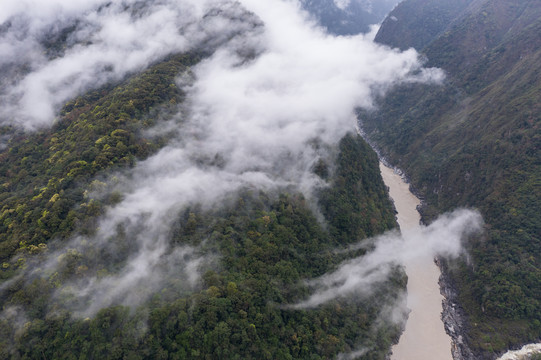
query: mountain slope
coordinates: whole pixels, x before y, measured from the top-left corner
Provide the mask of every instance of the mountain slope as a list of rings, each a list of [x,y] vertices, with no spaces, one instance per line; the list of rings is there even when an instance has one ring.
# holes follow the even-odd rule
[[[301,280],[323,275],[351,256],[337,254],[333,249],[396,226],[393,209],[378,171],[378,157],[359,136],[348,135],[337,145],[335,167],[321,160],[316,171],[329,180],[330,187],[320,190],[320,205],[329,227],[329,231],[316,219],[307,200],[299,193],[284,188],[280,193],[266,193],[247,188],[211,211],[196,204],[177,213],[167,245],[172,253],[187,245],[200,245],[199,256],[221,259],[205,265],[207,270],[194,287],[187,287],[183,268],[179,263],[152,296],[132,306],[112,304],[83,319],[77,312],[82,300],[70,295],[70,287],[96,274],[101,277],[114,275],[132,255],[132,244],[122,231],[109,237],[107,248],[92,242],[80,246],[68,241],[74,236],[96,233],[96,219],[123,196],[114,190],[101,198],[91,194],[100,188],[115,187],[106,174],[128,168],[158,150],[168,137],[148,137],[142,136],[156,118],[173,111],[185,95],[170,84],[178,74],[189,72],[189,67],[200,60],[195,55],[176,55],[123,82],[82,96],[64,106],[61,120],[51,129],[27,135],[11,129],[11,139],[2,153],[1,225],[1,267],[0,301],[2,305],[0,353],[2,358],[64,358],[86,356],[90,358],[202,358],[215,357],[238,358],[326,358],[353,351],[360,345],[370,347],[369,357],[382,359],[400,332],[397,324],[379,322],[381,307],[405,288],[405,280],[400,269],[372,295],[359,301],[349,298],[339,299],[314,309],[292,309],[277,304],[291,304],[304,298],[311,290]],[[196,254],[185,253],[181,260],[190,261]],[[50,270],[47,264],[56,259],[58,263]],[[133,291],[144,299],[142,288]]]
[[[384,20],[380,29],[376,35],[374,41],[405,50],[411,47],[420,50],[445,31],[452,21],[460,15],[473,0],[441,1],[436,2],[431,0],[413,0],[411,1],[402,1],[396,7]]]
[[[25,248],[47,242],[50,238],[67,237],[73,230],[78,217],[74,206],[82,200],[85,189],[94,178],[113,168],[132,166],[136,159],[142,159],[157,149],[157,144],[142,136],[142,131],[152,125],[153,119],[148,117],[154,106],[154,113],[174,109],[174,104],[181,101],[183,96],[177,87],[170,87],[178,73],[188,71],[188,66],[197,62],[198,57],[191,55],[179,55],[161,63],[120,85],[91,92],[64,105],[61,119],[52,130],[30,135],[7,127],[3,130],[11,134],[11,139],[0,156],[0,180],[2,187],[0,198],[1,219],[0,238],[0,260],[7,261],[17,252]],[[84,207],[77,210],[84,213]]]
[[[452,269],[451,274],[459,292],[459,299],[469,318],[466,340],[478,356],[493,358],[492,354],[541,337],[541,257],[541,214],[541,139],[540,135],[541,73],[541,6],[538,1],[507,1],[492,0],[473,2],[459,15],[439,28],[445,30],[434,37],[435,31],[425,35],[428,40],[420,42],[418,49],[426,55],[429,65],[444,68],[449,78],[440,86],[410,85],[398,88],[381,101],[378,111],[361,113],[360,117],[363,127],[393,163],[405,170],[411,178],[413,185],[425,200],[424,218],[429,221],[437,213],[459,206],[478,207],[487,221],[487,238],[470,245],[471,262]],[[395,47],[402,39],[406,47],[414,45],[409,39],[419,32],[413,21],[400,29],[402,33],[393,38],[388,34],[392,29],[383,25],[377,38]],[[442,5],[443,1],[428,1],[421,4],[435,10]],[[418,2],[406,1],[401,5],[410,7],[410,15]],[[393,16],[399,18],[402,14],[398,6]],[[426,7],[418,10],[426,14]]]
[[[380,23],[391,9],[400,1],[396,0],[380,0],[376,1],[364,0],[337,1],[335,0],[302,0],[301,3],[303,8],[313,16],[321,26],[325,27],[330,33],[340,35],[351,35],[369,32],[371,25]]]
[[[406,278],[398,264],[383,264],[385,277],[374,281],[366,288],[338,291],[317,306],[301,304],[323,288],[316,280],[365,255],[374,242],[349,250],[349,246],[396,227],[393,207],[379,173],[377,156],[359,136],[348,133],[341,121],[353,129],[350,104],[345,112],[330,101],[327,115],[313,109],[312,94],[305,87],[309,72],[290,84],[291,67],[298,69],[300,42],[294,42],[294,62],[284,56],[284,46],[276,53],[266,35],[284,22],[266,24],[268,33],[262,34],[263,23],[238,2],[210,1],[199,8],[190,1],[119,2],[97,1],[87,9],[74,4],[54,9],[63,12],[59,19],[38,14],[32,23],[32,12],[15,13],[0,29],[0,42],[18,52],[21,41],[44,51],[0,64],[2,116],[0,162],[0,359],[81,358],[97,359],[216,358],[249,359],[331,358],[365,349],[367,358],[383,359],[400,333],[400,324],[385,313],[404,292]],[[335,46],[335,40],[309,25],[289,1],[273,3],[296,20],[286,30]],[[176,46],[146,37],[148,27],[168,33]],[[55,73],[54,82],[48,77],[58,64],[71,63],[67,73]],[[296,109],[287,104],[300,103],[295,96],[301,96],[306,106]],[[43,28],[50,30],[44,38],[38,36]],[[320,86],[325,97],[329,94],[326,86]]]

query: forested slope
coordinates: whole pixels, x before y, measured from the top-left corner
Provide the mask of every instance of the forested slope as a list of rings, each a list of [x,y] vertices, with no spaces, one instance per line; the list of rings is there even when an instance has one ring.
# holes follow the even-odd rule
[[[458,17],[474,0],[440,1],[436,2],[431,0],[411,0],[400,2],[389,16],[387,16],[383,22],[381,27],[376,35],[375,41],[404,50],[412,47],[419,50],[425,47],[438,36],[444,32],[454,19]]]
[[[67,103],[62,110],[61,117],[52,129],[33,134],[25,133],[7,126],[2,130],[12,138],[0,155],[1,206],[0,255],[2,261],[7,261],[3,269],[9,269],[8,261],[14,254],[45,243],[52,238],[66,238],[87,215],[98,212],[100,205],[96,203],[85,204],[83,193],[91,187],[91,182],[104,171],[133,165],[135,159],[143,159],[159,147],[159,138],[149,139],[143,137],[143,129],[148,128],[158,118],[159,113],[174,109],[174,104],[182,100],[182,94],[174,83],[176,75],[189,70],[188,66],[197,61],[195,55],[176,56],[155,66],[151,69],[117,86],[111,86],[87,94]]]
[[[443,68],[447,74],[447,80],[440,86],[408,85],[397,88],[380,101],[378,111],[360,113],[360,120],[365,130],[392,162],[406,171],[425,203],[423,214],[428,222],[438,213],[460,206],[476,207],[481,210],[487,224],[487,237],[470,245],[471,262],[451,267],[451,275],[457,287],[460,301],[468,316],[469,327],[465,329],[467,342],[480,357],[493,358],[494,354],[525,342],[537,340],[541,337],[541,212],[541,130],[541,4],[537,1],[508,1],[490,0],[473,2],[457,17],[448,20],[443,32],[431,32],[417,49],[426,55],[429,65]],[[389,36],[384,24],[377,38],[382,42],[401,47],[400,39],[404,40],[407,46],[417,45],[408,41],[408,35]],[[418,34],[419,27],[410,28],[407,24],[400,29],[404,33]],[[425,2],[435,10],[442,6],[442,1]],[[400,20],[401,14],[398,6],[393,15]],[[406,1],[402,5],[416,5],[416,1]]]
[[[166,239],[170,252],[186,245],[197,247],[197,256],[208,258],[203,276],[191,287],[185,287],[182,270],[170,276],[153,296],[134,305],[110,305],[87,317],[76,312],[73,307],[78,301],[70,291],[71,285],[91,277],[101,278],[113,275],[126,264],[133,245],[121,229],[107,239],[107,249],[87,241],[76,247],[69,241],[78,236],[95,235],[98,217],[124,196],[116,191],[105,192],[105,198],[91,195],[114,185],[113,172],[119,173],[159,150],[167,141],[167,131],[158,136],[145,131],[167,113],[176,112],[185,95],[173,83],[179,74],[188,73],[199,58],[195,55],[176,55],[158,63],[138,75],[86,94],[66,104],[57,123],[50,129],[29,133],[10,127],[1,130],[11,138],[0,154],[0,255],[2,263],[0,289],[0,357],[18,359],[110,359],[255,358],[259,359],[298,358],[323,359],[364,348],[368,359],[383,359],[399,332],[399,325],[382,320],[381,311],[405,288],[405,278],[400,268],[375,294],[340,298],[316,308],[298,309],[288,306],[303,300],[312,290],[304,280],[320,276],[336,267],[350,256],[363,254],[336,253],[336,249],[396,226],[393,208],[379,174],[377,155],[357,135],[346,135],[337,146],[332,162],[320,161],[313,170],[330,185],[320,188],[315,199],[308,200],[292,188],[267,193],[249,188],[231,196],[223,205],[210,210],[194,204],[175,214],[174,227]],[[313,206],[320,209],[323,219],[316,219]]]

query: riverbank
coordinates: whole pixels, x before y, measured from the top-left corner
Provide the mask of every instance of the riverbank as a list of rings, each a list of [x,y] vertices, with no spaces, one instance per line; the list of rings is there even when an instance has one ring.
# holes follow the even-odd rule
[[[442,320],[445,326],[445,330],[452,340],[452,356],[454,360],[478,360],[464,340],[463,335],[468,326],[467,317],[462,307],[458,304],[457,297],[457,291],[453,283],[451,278],[448,274],[448,270],[445,261],[437,259],[436,263],[440,269],[441,274],[439,280],[439,284],[442,296],[444,297],[443,303]]]

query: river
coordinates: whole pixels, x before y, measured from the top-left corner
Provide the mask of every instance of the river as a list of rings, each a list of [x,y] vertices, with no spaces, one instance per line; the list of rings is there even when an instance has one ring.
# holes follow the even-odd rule
[[[408,276],[407,293],[407,306],[411,311],[405,329],[397,345],[393,346],[391,360],[452,360],[451,347],[451,339],[446,333],[441,318],[443,297],[440,293],[439,280],[440,270],[435,264],[433,258],[429,257],[421,260],[417,259],[404,264]],[[409,185],[397,174],[390,168],[380,163],[380,167],[383,179],[390,190],[390,195],[394,201],[397,212],[397,219],[402,232],[413,231],[420,223],[420,216],[416,208],[421,202],[409,190]]]

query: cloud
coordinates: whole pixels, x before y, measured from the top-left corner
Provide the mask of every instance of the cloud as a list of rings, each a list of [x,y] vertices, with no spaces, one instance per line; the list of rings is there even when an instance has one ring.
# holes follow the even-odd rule
[[[14,1],[7,0],[0,3],[0,49],[3,55],[0,61],[0,69],[2,76],[0,83],[4,89],[0,94],[0,123],[14,124],[30,130],[52,125],[62,103],[92,88],[96,88],[112,81],[118,81],[128,74],[139,71],[168,54],[187,51],[204,46],[215,45],[231,37],[244,26],[251,26],[248,15],[237,4],[211,0],[149,1],[126,0],[111,2],[107,0],[93,0],[80,3],[61,0],[43,2],[30,0]]]
[[[395,231],[370,239],[364,240],[359,244],[349,249],[353,250],[363,248],[369,250],[366,255],[345,262],[335,271],[313,280],[308,281],[308,284],[316,290],[308,299],[293,306],[293,308],[306,308],[315,307],[331,300],[344,296],[354,294],[362,296],[369,296],[384,282],[389,278],[392,272],[396,267],[422,259],[432,259],[436,257],[455,258],[463,254],[463,242],[470,236],[481,233],[483,226],[482,216],[476,211],[461,209],[441,216],[430,225],[419,229],[406,231],[401,234]]]
[[[333,0],[335,5],[339,8],[339,9],[344,10],[350,5],[351,0]]]
[[[337,359],[340,360],[350,360],[357,359],[366,354],[366,353],[371,350],[368,348],[362,348],[364,349],[357,350],[350,353],[342,353],[338,354]]]
[[[25,329],[25,324],[29,323],[25,311],[21,307],[9,305],[4,307],[0,313],[0,321],[4,322],[5,321],[8,323],[12,330],[15,337],[21,336]],[[6,342],[8,342],[12,339],[8,338],[9,339],[2,339]]]
[[[213,259],[208,256],[203,257],[192,247],[186,246],[176,247],[167,253],[161,248],[166,245],[158,240],[156,246],[142,249],[134,254],[128,261],[127,265],[118,273],[107,276],[88,276],[71,282],[57,291],[56,296],[66,306],[74,311],[74,316],[83,317],[92,316],[102,308],[115,304],[121,304],[127,306],[136,306],[142,303],[159,291],[172,279],[181,280],[180,291],[187,291],[195,289],[199,279],[200,267],[204,265],[210,267],[209,262]]]
[[[186,91],[187,98],[181,113],[169,120],[168,127],[177,129],[174,138],[160,151],[122,175],[116,189],[123,194],[122,201],[108,209],[99,222],[95,236],[75,238],[67,247],[80,251],[88,244],[114,252],[113,240],[121,230],[129,243],[127,256],[116,274],[100,277],[88,277],[61,290],[59,297],[71,295],[82,299],[73,303],[80,314],[92,314],[101,307],[125,299],[130,304],[147,297],[150,291],[140,291],[147,283],[152,291],[168,280],[169,269],[179,266],[185,272],[186,286],[196,280],[199,266],[206,263],[196,248],[186,246],[175,249],[169,244],[171,229],[183,208],[200,203],[205,210],[215,208],[238,189],[251,188],[272,191],[289,187],[310,197],[313,189],[325,184],[309,170],[319,158],[330,158],[329,151],[346,133],[355,129],[355,107],[371,107],[374,95],[399,82],[416,81],[440,81],[440,70],[424,71],[415,50],[399,52],[374,43],[366,36],[333,37],[309,20],[297,2],[279,0],[203,1],[170,1],[105,3],[96,0],[79,9],[62,1],[54,2],[64,17],[76,25],[69,37],[73,43],[59,57],[30,59],[31,70],[8,91],[6,111],[27,129],[50,124],[59,105],[73,95],[138,70],[170,52],[183,51],[200,46],[212,46],[213,53],[193,69],[193,80],[179,76],[178,85]],[[359,273],[358,266],[368,269],[363,279],[343,279],[344,286],[370,285],[383,277],[378,261],[384,261],[383,267],[390,266],[387,258],[378,252],[363,261],[357,259],[343,266]],[[31,13],[28,29],[40,29],[50,25],[50,20]],[[341,280],[338,274],[318,280],[315,284],[329,286]],[[12,20],[20,13],[21,5],[9,1]],[[382,238],[378,248],[397,246],[397,242]],[[36,41],[37,31],[30,30],[22,41]],[[57,254],[50,262],[50,268],[58,267]],[[313,298],[305,306],[317,303]]]

